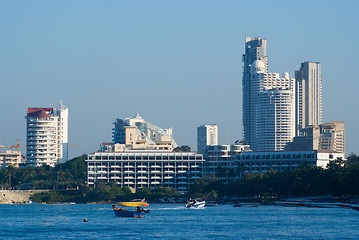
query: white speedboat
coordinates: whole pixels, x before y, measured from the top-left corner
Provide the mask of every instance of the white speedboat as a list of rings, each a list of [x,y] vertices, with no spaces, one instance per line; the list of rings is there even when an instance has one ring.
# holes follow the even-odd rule
[[[186,204],[186,208],[201,208],[205,207],[206,202],[204,201],[196,200],[192,200],[190,201]]]

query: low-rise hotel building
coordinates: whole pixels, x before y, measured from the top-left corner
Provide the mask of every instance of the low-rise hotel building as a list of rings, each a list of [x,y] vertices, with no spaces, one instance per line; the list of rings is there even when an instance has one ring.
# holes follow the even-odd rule
[[[251,151],[249,145],[242,145],[237,144],[233,145],[207,145],[204,151],[204,157],[206,161],[205,164],[205,169],[204,167],[205,174],[214,175],[218,175],[218,171],[222,166],[223,165],[229,168],[233,156],[242,153],[242,152]]]
[[[21,163],[21,152],[19,151],[7,150],[4,152],[0,152],[0,168],[6,168],[9,166],[15,167],[18,168]]]
[[[304,165],[309,166],[316,166],[326,168],[328,163],[338,158],[345,159],[345,154],[332,151],[322,150],[296,151],[283,151],[261,152],[241,151],[236,153],[230,151],[222,150],[220,151],[216,151],[211,155],[205,155],[206,162],[205,167],[209,170],[205,173],[215,175],[223,180],[235,180],[242,177],[244,174],[251,173],[266,173],[271,170],[276,171],[292,171],[299,167]]]
[[[345,159],[345,154],[332,151],[316,150],[309,151],[287,151],[265,152],[245,152],[241,154],[233,156],[232,160],[238,165],[243,166],[244,173],[253,172],[258,172],[265,173],[272,169],[272,170],[277,171],[292,171],[299,167],[304,165],[311,166],[315,166],[319,167],[326,168],[329,162],[334,160],[338,158]]]
[[[88,185],[93,186],[99,181],[114,182],[122,187],[127,186],[133,189],[145,187],[171,187],[177,189],[180,193],[188,191],[191,184],[202,177],[203,173],[203,164],[204,162],[203,155],[193,152],[175,152],[150,150],[129,150],[118,152],[96,152],[88,155],[87,163],[88,171]]]

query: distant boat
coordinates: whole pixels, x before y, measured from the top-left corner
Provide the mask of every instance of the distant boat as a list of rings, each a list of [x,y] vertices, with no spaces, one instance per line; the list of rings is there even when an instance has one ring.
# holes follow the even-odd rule
[[[201,208],[205,207],[206,203],[206,201],[196,200],[192,200],[190,201],[186,204],[186,208]]]
[[[121,202],[117,203],[121,206],[126,207],[146,207],[150,205],[145,201],[145,197],[144,199],[134,199],[129,202]]]
[[[115,206],[117,205],[112,205],[113,209],[115,213],[115,216],[120,217],[130,217],[141,218],[145,216],[145,211],[141,209],[139,208],[141,207],[136,208],[139,210],[135,211],[128,210],[121,208]]]
[[[205,205],[205,207],[216,207],[219,205],[215,202],[206,202]]]
[[[275,204],[283,206],[287,206],[302,207],[307,207],[324,208],[335,208],[346,207],[345,205],[337,202],[326,202],[308,201],[283,201],[279,202],[275,202]]]
[[[257,207],[261,204],[257,203],[235,203],[234,202],[233,207]]]

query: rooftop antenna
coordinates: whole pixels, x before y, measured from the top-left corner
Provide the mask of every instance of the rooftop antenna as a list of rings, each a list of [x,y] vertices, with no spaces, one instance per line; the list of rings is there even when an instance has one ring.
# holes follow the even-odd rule
[[[227,145],[229,145],[229,128],[227,131]]]

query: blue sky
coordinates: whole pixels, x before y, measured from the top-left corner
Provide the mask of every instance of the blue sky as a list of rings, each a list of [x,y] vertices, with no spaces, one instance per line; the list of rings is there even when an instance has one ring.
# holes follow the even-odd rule
[[[356,72],[359,49],[357,41],[359,36],[359,1],[210,1],[14,1],[0,0],[0,145],[13,145],[19,137],[23,146],[26,142],[26,122],[25,118],[27,107],[40,107],[57,106],[61,99],[69,109],[69,127],[70,157],[96,151],[101,141],[110,141],[114,118],[131,117],[137,113],[150,122],[163,128],[173,127],[174,137],[178,144],[190,146],[196,150],[196,127],[202,124],[216,123],[219,127],[219,144],[226,144],[242,138],[241,88],[244,42],[246,36],[266,38],[270,72],[282,73],[288,71],[292,77],[303,61],[318,61],[322,63],[323,85],[323,122],[346,121],[346,153],[359,153],[359,119],[358,106],[359,78]]]

